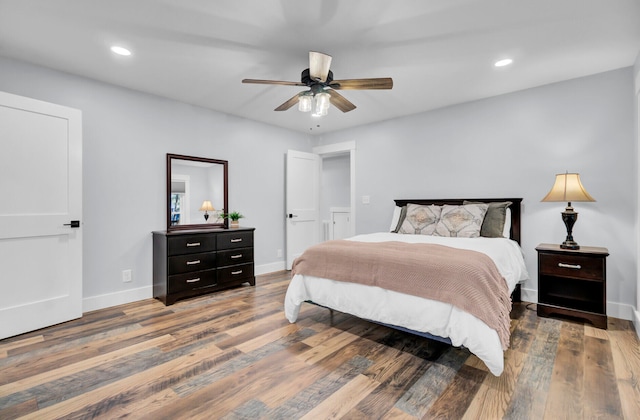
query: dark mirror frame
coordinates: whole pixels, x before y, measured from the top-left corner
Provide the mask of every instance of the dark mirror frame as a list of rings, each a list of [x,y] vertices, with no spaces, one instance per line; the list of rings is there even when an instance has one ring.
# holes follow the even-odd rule
[[[166,164],[166,187],[167,231],[201,229],[217,229],[228,228],[228,221],[225,217],[222,223],[191,224],[177,225],[171,225],[171,191],[172,169],[171,165],[173,159],[177,160],[192,161],[210,163],[223,165],[224,201],[224,211],[228,213],[228,161],[222,160],[174,154],[167,153]]]

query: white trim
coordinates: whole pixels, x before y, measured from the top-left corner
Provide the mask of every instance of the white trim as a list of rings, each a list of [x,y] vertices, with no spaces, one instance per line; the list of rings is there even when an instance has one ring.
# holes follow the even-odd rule
[[[634,319],[633,318],[633,323],[635,328],[636,334],[640,340],[640,312],[638,311],[633,311]]]
[[[524,302],[530,302],[537,303],[538,299],[538,293],[536,289],[526,289],[528,288],[521,287],[521,300]]]
[[[83,298],[83,305],[82,309],[83,313],[138,301],[153,298],[153,293],[152,286],[146,286],[140,288],[130,289],[112,293]],[[255,267],[255,275],[266,274],[285,270],[285,261],[279,261],[272,263],[261,265]]]
[[[321,146],[317,146],[312,148],[312,152],[316,154],[323,155],[327,158],[333,154],[339,154],[356,149],[356,145],[355,141],[349,141],[347,142],[337,143]]]
[[[317,146],[312,149],[312,152],[321,156],[322,157],[329,157],[344,154],[348,152],[350,156],[350,210],[350,232],[349,236],[355,236],[356,230],[356,141],[349,141],[347,142],[337,143],[321,146]]]
[[[89,297],[85,297],[83,300],[83,313],[96,310],[133,302],[147,299],[153,297],[152,285],[148,286],[100,295]]]
[[[285,261],[279,261],[271,263],[255,266],[254,274],[257,276],[258,275],[266,274],[280,271],[284,271],[286,269],[286,265]]]

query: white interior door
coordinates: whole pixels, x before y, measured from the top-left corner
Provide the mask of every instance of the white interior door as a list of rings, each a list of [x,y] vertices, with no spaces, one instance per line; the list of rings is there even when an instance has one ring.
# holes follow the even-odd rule
[[[82,231],[80,227],[64,226],[82,218],[82,140],[80,111],[61,106],[0,92],[0,196],[3,200],[0,209],[0,339],[59,323],[82,316]]]
[[[320,238],[319,208],[320,186],[320,171],[321,157],[316,154],[289,150],[287,154],[286,175],[286,210],[287,214],[286,231],[286,266],[287,270],[291,269],[294,259],[300,255],[306,248],[319,242]]]

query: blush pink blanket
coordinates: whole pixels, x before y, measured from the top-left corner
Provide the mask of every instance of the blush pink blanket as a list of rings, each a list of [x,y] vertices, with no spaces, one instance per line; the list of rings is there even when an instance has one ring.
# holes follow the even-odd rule
[[[384,242],[372,243],[341,240],[332,240],[310,247],[293,262],[292,275],[299,274],[378,287],[424,298],[441,301],[455,306],[477,317],[497,332],[504,351],[509,347],[511,301],[507,285],[491,258],[481,252],[454,248],[433,244],[412,244],[400,242]]]

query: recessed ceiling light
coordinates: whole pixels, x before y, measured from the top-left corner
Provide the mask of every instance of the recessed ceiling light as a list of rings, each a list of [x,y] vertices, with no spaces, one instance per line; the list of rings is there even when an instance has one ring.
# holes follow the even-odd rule
[[[495,67],[503,67],[512,64],[513,60],[508,58],[504,59],[502,59],[498,61],[497,60],[494,64]]]
[[[113,53],[124,56],[129,56],[131,55],[131,51],[126,48],[119,46],[113,46],[110,48]]]

